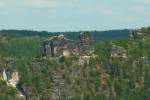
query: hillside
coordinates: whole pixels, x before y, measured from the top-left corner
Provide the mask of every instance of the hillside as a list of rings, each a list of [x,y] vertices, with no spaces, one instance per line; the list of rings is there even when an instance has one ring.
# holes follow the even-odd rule
[[[47,32],[26,31],[8,30],[4,30],[0,32],[0,80],[0,90],[6,89],[5,91],[0,93],[1,100],[19,100],[21,99],[17,92],[16,88],[10,87],[12,86],[7,86],[6,81],[2,80],[4,68],[9,77],[12,73],[17,71],[19,74],[19,84],[27,96],[26,100],[30,98],[30,100],[69,100],[150,100],[150,57],[150,28],[142,28],[140,33],[145,33],[144,37],[140,38],[128,38],[128,30],[105,31],[103,32],[91,32],[94,39],[93,47],[95,48],[95,52],[91,56],[87,64],[86,59],[78,59],[78,56],[62,57],[57,59],[45,57],[43,54],[43,41],[50,36],[54,36],[55,34]],[[72,32],[74,33],[67,32],[63,34],[69,38],[77,41],[80,33]]]
[[[38,36],[36,35],[41,36],[45,36],[45,37],[57,34],[62,34],[62,33],[69,38],[73,39],[77,39],[79,35],[80,31],[78,32],[55,32],[39,31],[23,30],[1,30],[0,33],[7,36],[11,36],[12,38],[12,36],[16,37],[21,36]],[[90,31],[90,32],[95,40],[108,39],[118,39],[127,38],[128,36],[129,30],[125,29],[123,30],[116,30],[100,31]]]

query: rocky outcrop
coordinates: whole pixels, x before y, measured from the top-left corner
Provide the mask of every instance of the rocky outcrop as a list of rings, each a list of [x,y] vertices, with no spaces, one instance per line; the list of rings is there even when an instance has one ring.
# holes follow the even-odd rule
[[[82,65],[86,64],[89,65],[90,59],[91,56],[80,56],[78,61],[78,65]]]
[[[46,56],[54,57],[58,57],[63,56],[63,52],[68,49],[69,43],[70,45],[71,40],[67,39],[64,35],[60,34],[62,35],[54,36],[44,41],[43,45],[44,47],[44,52]]]
[[[111,49],[110,53],[111,51],[111,57],[116,58],[127,58],[127,53],[126,49],[120,46],[118,46],[114,44],[112,44]]]
[[[15,71],[16,72],[12,72],[11,76],[7,75],[7,73],[5,69],[3,71],[3,80],[6,81],[7,85],[7,86],[15,88],[18,92],[18,93],[20,96],[21,97],[25,99],[23,100],[29,100],[29,98],[27,94],[27,93],[24,88],[23,89],[21,84],[19,84],[19,79],[20,81],[19,76],[19,72]]]
[[[88,32],[82,32],[82,34],[81,32],[79,36],[79,40],[80,41],[76,42],[67,38],[63,35],[61,34],[57,36],[50,37],[49,39],[45,40],[43,44],[44,48],[44,54],[48,57],[56,57],[67,56],[67,58],[70,54],[70,52],[72,52],[81,56],[88,56],[94,52],[94,48],[92,48],[92,38],[90,33]]]
[[[84,56],[88,56],[92,54],[94,52],[94,48],[92,48],[92,42],[93,40],[91,34],[88,32],[81,32],[79,38],[80,40],[79,45],[79,49],[80,55]]]
[[[130,39],[145,39],[146,37],[146,33],[142,32],[142,30],[138,29],[140,30],[134,30],[130,31],[129,36]]]
[[[7,81],[7,75],[5,69],[3,69],[3,80],[6,81]]]
[[[8,80],[7,84],[8,82],[8,85],[16,88],[16,86],[19,82],[19,76],[18,72],[13,72],[11,76],[11,78],[12,79]]]
[[[16,88],[16,86],[19,82],[19,76],[18,72],[14,72],[10,75],[12,76],[8,76],[5,69],[3,71],[3,80],[6,81],[8,86],[12,86],[12,87]]]

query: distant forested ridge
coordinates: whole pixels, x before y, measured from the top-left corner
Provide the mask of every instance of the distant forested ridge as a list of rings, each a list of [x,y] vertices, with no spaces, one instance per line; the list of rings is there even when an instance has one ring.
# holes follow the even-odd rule
[[[41,36],[45,37],[54,35],[59,34],[63,34],[69,38],[72,39],[77,40],[80,32],[82,31],[74,32],[69,31],[71,32],[55,32],[41,31],[25,30],[1,30],[0,33],[1,34],[11,37],[15,36],[13,37],[19,36],[17,37],[22,36]],[[88,31],[91,33],[94,40],[109,39],[120,39],[127,38],[128,36],[129,31],[128,29],[125,29],[121,30],[116,30],[100,31]]]

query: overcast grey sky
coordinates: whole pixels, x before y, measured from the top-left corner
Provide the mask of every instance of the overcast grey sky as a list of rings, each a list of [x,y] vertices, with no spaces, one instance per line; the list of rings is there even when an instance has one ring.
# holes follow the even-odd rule
[[[57,31],[68,31],[89,30],[102,30],[115,29],[134,28],[138,28],[144,26],[150,26],[150,0],[0,0],[0,29],[25,29],[36,30]]]

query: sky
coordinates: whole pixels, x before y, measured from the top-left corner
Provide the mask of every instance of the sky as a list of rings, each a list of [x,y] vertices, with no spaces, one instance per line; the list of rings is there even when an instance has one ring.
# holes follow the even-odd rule
[[[150,0],[0,0],[0,29],[20,29],[18,30],[26,29],[30,30],[47,31],[55,32],[60,31],[81,31],[102,30],[121,29],[147,27],[145,26],[150,26]]]

